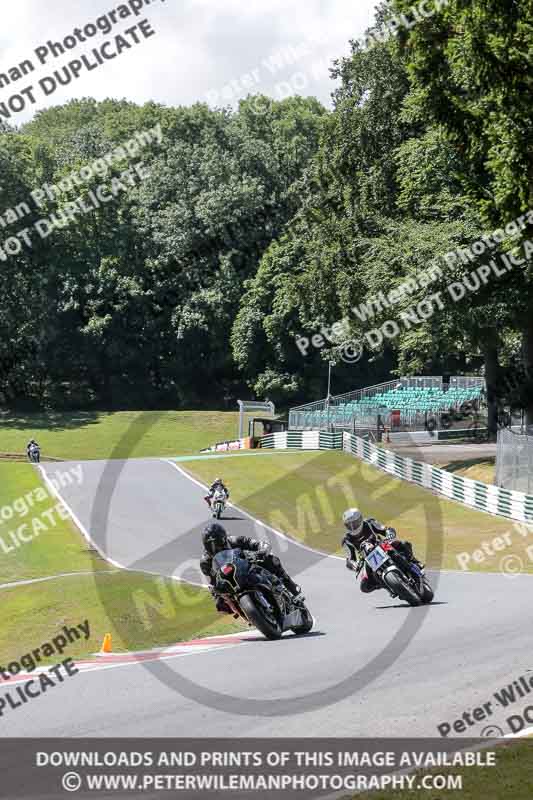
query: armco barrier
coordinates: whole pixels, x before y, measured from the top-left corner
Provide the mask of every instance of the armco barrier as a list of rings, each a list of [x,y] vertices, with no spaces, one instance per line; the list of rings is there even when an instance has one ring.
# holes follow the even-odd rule
[[[514,491],[507,490],[470,479],[461,477],[427,463],[419,462],[378,447],[365,440],[348,433],[343,434],[343,449],[364,461],[396,477],[432,490],[438,494],[479,510],[506,517],[518,521],[533,522],[533,496]]]
[[[416,461],[379,447],[361,438],[349,433],[331,433],[320,431],[289,431],[265,436],[261,441],[261,447],[269,449],[326,450],[341,449],[382,470],[396,477],[429,489],[438,494],[478,510],[523,522],[533,523],[533,496],[519,492],[504,489],[459,476],[430,464]]]
[[[287,431],[267,435],[261,438],[261,448],[271,449],[330,450],[343,448],[343,438],[342,433],[332,433],[321,431]]]

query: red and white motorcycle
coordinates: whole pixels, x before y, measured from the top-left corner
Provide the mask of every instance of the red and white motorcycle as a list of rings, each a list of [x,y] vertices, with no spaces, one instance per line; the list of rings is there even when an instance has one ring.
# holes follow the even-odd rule
[[[358,576],[364,567],[372,572],[380,585],[394,598],[398,597],[413,606],[425,605],[431,603],[433,599],[433,590],[423,570],[415,563],[410,564],[404,559],[399,556],[390,542],[386,540],[378,541],[373,538],[363,542],[362,548],[364,555],[356,569],[356,573]]]

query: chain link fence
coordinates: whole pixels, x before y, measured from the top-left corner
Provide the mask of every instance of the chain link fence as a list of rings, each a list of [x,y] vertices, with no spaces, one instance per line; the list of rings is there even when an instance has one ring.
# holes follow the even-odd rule
[[[512,431],[509,427],[498,430],[496,464],[496,485],[502,488],[533,494],[533,429],[529,428],[522,433]]]

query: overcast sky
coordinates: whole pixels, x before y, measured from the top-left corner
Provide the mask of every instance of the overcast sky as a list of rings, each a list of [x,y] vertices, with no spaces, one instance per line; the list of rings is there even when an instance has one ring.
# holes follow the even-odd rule
[[[82,27],[129,0],[18,0],[3,3],[0,36],[0,73],[5,73],[25,59],[31,59],[37,68],[32,74],[0,90],[0,103],[59,68],[146,17],[157,34],[91,72],[83,71],[80,78],[59,89],[47,100],[37,88],[37,103],[12,118],[10,123],[19,124],[30,118],[37,109],[85,96],[125,98],[140,103],[150,100],[173,105],[188,105],[197,101],[218,105],[232,104],[249,92],[252,80],[254,92],[262,92],[278,99],[291,93],[316,96],[327,104],[333,85],[328,75],[328,65],[332,59],[349,53],[349,38],[360,38],[372,22],[376,0],[210,0],[153,0],[138,17],[121,20],[109,35],[100,34],[61,57],[41,66],[33,51],[50,40],[61,41],[77,27]]]

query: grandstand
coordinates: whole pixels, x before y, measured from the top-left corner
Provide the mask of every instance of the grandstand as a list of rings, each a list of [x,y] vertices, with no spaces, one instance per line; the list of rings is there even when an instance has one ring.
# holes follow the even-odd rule
[[[319,401],[291,409],[289,416],[289,427],[294,430],[329,429],[344,429],[388,427],[392,430],[424,430],[431,420],[431,427],[439,428],[443,415],[448,420],[450,413],[479,412],[483,401],[485,382],[481,377],[454,376],[446,384],[440,376],[407,377]]]

